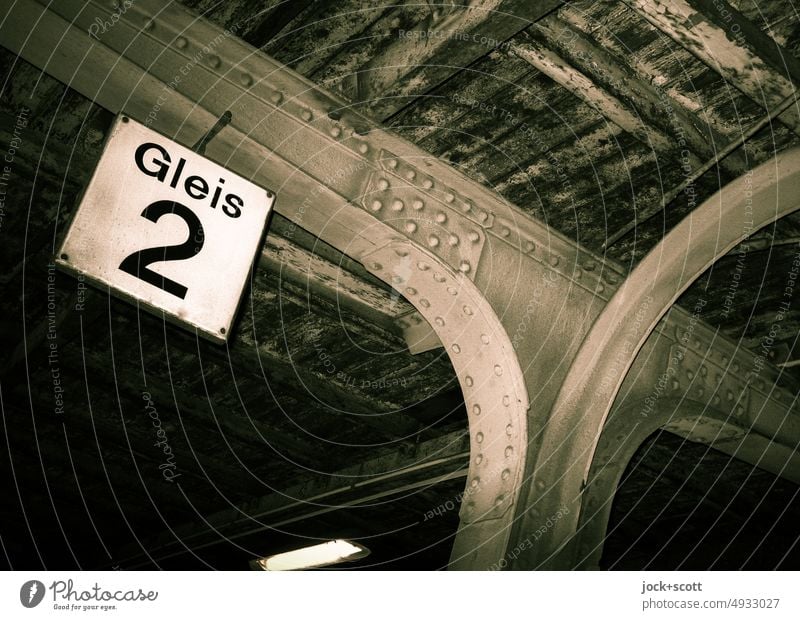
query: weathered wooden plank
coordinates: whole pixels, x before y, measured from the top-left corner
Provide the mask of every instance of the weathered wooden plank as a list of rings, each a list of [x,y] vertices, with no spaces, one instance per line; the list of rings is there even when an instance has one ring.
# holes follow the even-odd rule
[[[446,11],[439,9],[434,10],[429,21],[415,26],[416,31],[399,33],[397,41],[359,70],[366,73],[356,96],[357,100],[374,102],[366,108],[373,118],[387,120],[417,96],[428,91],[488,53],[541,17],[559,6],[562,2],[555,0],[539,0],[535,2],[520,0],[483,0],[465,7],[459,7]]]
[[[649,142],[658,153],[665,153],[689,150],[700,159],[705,160],[710,158],[729,141],[693,109],[687,108],[682,100],[671,96],[670,92],[653,83],[652,76],[638,72],[636,66],[597,43],[567,21],[551,14],[530,28],[532,39],[541,46],[558,52],[575,70],[590,79],[596,90],[578,92],[593,101],[591,93],[599,91],[620,102],[629,115],[627,121],[633,121],[635,126],[654,127],[666,140],[665,148],[659,148],[659,143],[654,141]],[[732,157],[722,162],[723,167],[735,175],[743,173],[747,165],[741,157]]]
[[[421,96],[391,118],[389,127],[421,146],[424,139],[434,139],[435,134],[448,132],[449,128],[461,125],[462,119],[472,111],[474,107],[468,102],[477,102],[486,101],[523,80],[534,71],[526,63],[501,51],[492,51],[442,84]],[[459,98],[454,97],[453,93],[459,93]]]
[[[796,91],[795,86],[800,80],[800,62],[724,0],[625,0],[626,4],[721,75],[734,86],[768,111]],[[778,118],[800,135],[800,114],[797,109],[791,108]]]

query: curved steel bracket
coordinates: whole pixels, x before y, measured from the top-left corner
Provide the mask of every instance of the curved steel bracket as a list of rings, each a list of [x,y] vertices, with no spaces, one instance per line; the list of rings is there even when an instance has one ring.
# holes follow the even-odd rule
[[[490,305],[466,274],[456,270],[444,260],[403,239],[398,239],[360,258],[366,268],[404,295],[433,327],[449,355],[463,391],[469,419],[470,449],[469,473],[460,511],[461,521],[451,556],[450,568],[488,568],[502,559],[514,512],[510,508],[517,500],[525,462],[528,397],[521,369],[506,331]]]
[[[527,499],[517,528],[530,527],[528,511],[546,514],[570,505],[573,509],[539,537],[535,546],[519,557],[515,564],[516,568],[558,568],[570,565],[572,550],[568,547],[577,529],[583,489],[601,431],[621,385],[636,356],[660,320],[683,292],[712,264],[755,231],[800,208],[800,149],[793,149],[780,154],[725,187],[681,221],[639,264],[620,287],[596,320],[583,342],[563,383],[547,424],[535,460],[529,460],[530,479],[526,481]]]
[[[593,569],[599,565],[607,530],[614,495],[624,472],[634,454],[649,436],[670,423],[696,425],[705,419],[712,419],[723,425],[729,416],[717,410],[709,408],[707,404],[681,397],[661,399],[645,419],[638,415],[645,403],[640,401],[625,406],[612,412],[609,416],[596,449],[583,497],[577,536],[574,563],[576,568]],[[631,420],[637,418],[637,422],[632,425]]]

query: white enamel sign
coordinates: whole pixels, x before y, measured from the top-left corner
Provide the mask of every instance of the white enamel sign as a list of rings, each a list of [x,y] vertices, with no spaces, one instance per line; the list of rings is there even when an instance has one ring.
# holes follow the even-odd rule
[[[198,331],[203,335],[221,343],[227,339],[274,200],[275,195],[123,115],[118,118],[55,261],[62,268],[106,287],[117,296],[140,302],[145,308]]]

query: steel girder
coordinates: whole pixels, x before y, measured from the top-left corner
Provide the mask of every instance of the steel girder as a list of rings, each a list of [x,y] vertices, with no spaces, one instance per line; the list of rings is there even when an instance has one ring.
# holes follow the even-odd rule
[[[590,453],[580,453],[580,465],[565,467],[566,475],[542,476],[553,437],[570,438],[575,430],[590,447],[598,431],[581,409],[562,406],[550,414],[566,375],[590,371],[585,354],[573,363],[584,336],[623,278],[621,268],[572,242],[420,149],[354,112],[348,103],[327,92],[244,43],[179,6],[148,0],[137,1],[98,39],[89,34],[93,22],[108,20],[115,8],[108,2],[68,0],[50,4],[33,0],[0,1],[7,17],[0,27],[0,43],[110,111],[126,113],[184,144],[192,144],[228,109],[234,120],[207,148],[206,156],[278,193],[278,212],[357,260],[404,295],[419,311],[410,322],[429,323],[449,353],[463,390],[470,423],[470,468],[452,560],[453,568],[532,567],[573,536],[580,511],[580,476],[572,475],[591,461]],[[549,532],[542,549],[527,549],[512,563],[508,554],[531,532],[544,528]],[[693,317],[678,308],[663,322],[666,331],[691,329]],[[716,350],[720,340],[698,329],[703,345]],[[554,527],[545,526],[570,507],[574,509]],[[590,354],[588,363],[602,365],[602,360]]]
[[[800,149],[792,149],[778,155],[722,189],[685,218],[637,265],[598,317],[583,342],[562,385],[532,467],[534,472],[532,489],[527,502],[546,512],[553,512],[581,497],[594,456],[596,445],[621,386],[642,347],[677,299],[702,273],[744,239],[768,224],[800,208]],[[716,362],[721,364],[720,385],[729,372],[757,386],[762,395],[760,403],[751,403],[747,412],[740,396],[730,402],[734,414],[753,416],[750,425],[769,424],[764,434],[772,435],[781,430],[789,446],[795,445],[800,434],[800,419],[795,411],[785,421],[781,420],[797,397],[768,385],[761,373],[765,366],[750,354],[740,361],[733,361],[730,353],[718,352]],[[573,564],[573,538],[581,511],[577,510],[558,521],[540,537],[539,543],[522,561],[529,565],[561,567]],[[703,346],[696,318],[688,336],[696,351]],[[671,386],[681,390],[681,371],[667,374]],[[652,375],[637,388],[646,395],[655,385]],[[688,353],[679,349],[672,352],[676,364],[684,363]],[[774,406],[780,410],[775,421]],[[652,359],[666,359],[663,353]],[[748,389],[750,401],[756,397]],[[526,528],[523,520],[516,526]],[[735,392],[723,388],[726,394]]]

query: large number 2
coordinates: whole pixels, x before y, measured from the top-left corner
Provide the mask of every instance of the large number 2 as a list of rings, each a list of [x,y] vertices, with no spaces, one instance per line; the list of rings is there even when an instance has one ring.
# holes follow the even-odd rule
[[[201,251],[204,241],[204,233],[202,225],[197,216],[186,206],[176,202],[165,200],[161,200],[148,205],[140,215],[145,218],[155,223],[165,214],[174,214],[182,218],[188,226],[189,234],[187,241],[179,245],[149,248],[137,251],[129,255],[120,263],[119,268],[123,271],[130,274],[171,294],[183,299],[188,291],[186,287],[149,269],[148,265],[155,262],[161,262],[183,260],[193,257]]]

